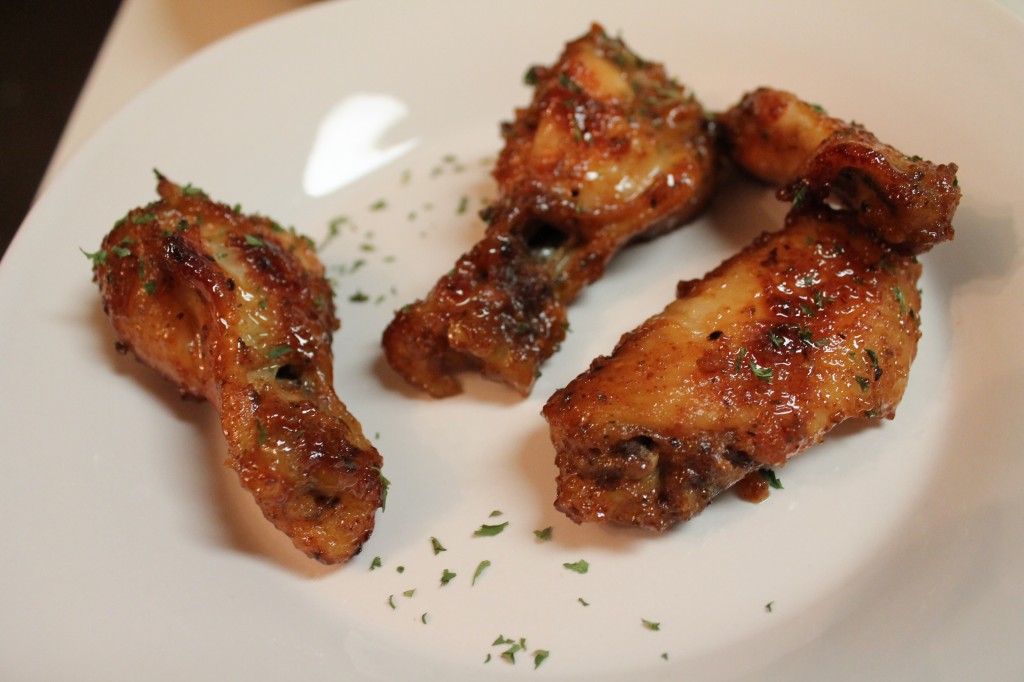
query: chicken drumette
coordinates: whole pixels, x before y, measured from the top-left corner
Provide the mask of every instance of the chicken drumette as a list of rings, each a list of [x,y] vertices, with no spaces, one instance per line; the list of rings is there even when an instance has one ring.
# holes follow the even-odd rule
[[[331,335],[338,326],[331,291],[314,251],[304,239],[264,217],[243,215],[192,187],[180,187],[162,177],[157,178],[160,200],[129,212],[104,239],[101,250],[93,255],[95,277],[121,350],[128,351],[178,385],[182,394],[204,398],[217,407],[228,446],[228,460],[269,520],[290,537],[299,550],[325,563],[342,562],[358,552],[373,530],[375,510],[382,505],[386,482],[381,473],[381,457],[333,390]]]
[[[502,126],[505,144],[494,171],[500,197],[486,213],[488,225],[485,235],[423,299],[401,309],[383,335],[383,344],[389,364],[409,382],[440,398],[460,392],[456,372],[470,369],[528,394],[542,362],[555,351],[567,328],[566,307],[586,285],[600,278],[610,258],[629,242],[655,236],[687,221],[707,203],[714,180],[715,153],[706,117],[691,93],[666,75],[662,66],[643,60],[595,24],[589,33],[570,43],[554,66],[530,68],[526,79],[536,87],[531,105],[516,112],[515,120]]]
[[[904,392],[920,334],[917,254],[952,236],[951,220],[960,195],[953,164],[941,166],[907,157],[860,128],[846,125],[788,94],[759,89],[719,118],[731,157],[749,173],[782,186],[781,195],[794,201],[783,230],[764,235],[700,280],[679,283],[676,300],[621,339],[611,356],[596,359],[589,369],[551,397],[545,406],[559,470],[556,506],[575,521],[607,521],[661,530],[701,512],[714,496],[762,468],[782,465],[847,418],[891,418]]]

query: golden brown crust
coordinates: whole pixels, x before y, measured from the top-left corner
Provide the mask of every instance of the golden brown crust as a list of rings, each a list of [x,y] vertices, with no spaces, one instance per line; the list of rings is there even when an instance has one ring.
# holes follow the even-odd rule
[[[848,418],[891,418],[904,392],[920,334],[918,323],[920,266],[913,256],[952,236],[952,217],[960,197],[953,164],[939,166],[899,152],[860,127],[845,124],[788,93],[761,88],[718,118],[729,157],[753,176],[780,187],[779,196],[794,203],[780,232],[765,235],[702,279],[678,283],[677,300],[621,339],[612,356],[596,359],[590,369],[550,398],[544,409],[555,447],[559,472],[556,506],[575,521],[608,521],[660,530],[700,512],[714,496],[764,467],[780,466]]]
[[[780,198],[797,202],[796,210],[817,211],[828,205],[856,213],[856,223],[863,229],[869,230],[892,247],[909,254],[920,254],[930,250],[936,243],[953,239],[952,219],[961,196],[956,176],[956,163],[936,165],[919,157],[908,157],[889,145],[881,142],[871,133],[859,128],[848,128],[836,132],[822,143],[804,165],[800,177],[780,191]]]
[[[937,243],[953,238],[952,218],[962,195],[956,178],[957,164],[934,164],[917,156],[909,156],[882,142],[863,127],[828,116],[820,106],[808,104],[791,93],[769,88],[760,88],[743,96],[740,102],[718,117],[723,143],[732,161],[756,178],[780,187],[780,198],[793,202],[800,211],[844,210],[856,213],[856,222],[895,248],[910,254],[922,254]]]
[[[553,352],[565,336],[566,310],[546,258],[531,247],[530,230],[543,231],[547,227],[530,217],[526,210],[507,204],[494,214],[489,232],[435,286],[427,299],[399,310],[383,335],[383,345],[390,365],[411,382],[437,397],[452,395],[461,390],[453,374],[461,370],[473,370],[527,393],[533,384],[538,365]]]
[[[217,406],[228,445],[229,461],[268,519],[289,536],[301,551],[325,563],[344,561],[357,553],[372,531],[374,515],[382,500],[381,458],[332,388],[331,334],[338,327],[331,292],[318,259],[305,240],[264,217],[243,215],[189,186],[182,188],[159,176],[157,202],[133,210],[105,237],[95,271],[106,311],[122,347],[178,385],[182,393],[204,398]]]
[[[917,281],[921,266],[911,257],[899,255],[836,215],[829,222],[806,216],[794,220],[780,232],[766,235],[698,281],[681,283],[679,298],[620,341],[612,356],[596,359],[590,369],[551,397],[544,409],[556,449],[559,469],[557,507],[576,521],[606,521],[663,529],[700,512],[715,495],[761,467],[780,465],[813,443],[844,419],[892,416],[903,393],[919,336]]]
[[[850,126],[842,121],[827,115],[821,106],[804,102],[791,93],[771,88],[762,87],[744,95],[738,103],[716,117],[723,144],[732,160],[741,168],[759,180],[775,186],[784,186],[796,180],[801,174],[803,166],[822,142],[834,133]]]
[[[382,339],[389,364],[411,383],[438,397],[455,394],[461,389],[453,373],[468,368],[528,394],[541,362],[551,355],[565,336],[566,307],[583,287],[601,277],[608,261],[627,243],[669,230],[691,218],[708,200],[714,180],[715,152],[702,109],[689,92],[666,76],[661,66],[647,62],[595,25],[587,35],[569,43],[556,65],[530,69],[528,79],[537,86],[531,106],[517,111],[514,121],[503,126],[505,145],[494,170],[500,197],[490,211],[487,233],[425,297],[400,311]]]

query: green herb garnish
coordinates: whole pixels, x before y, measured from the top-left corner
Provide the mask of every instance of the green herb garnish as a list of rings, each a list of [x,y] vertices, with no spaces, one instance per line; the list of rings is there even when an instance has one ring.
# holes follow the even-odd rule
[[[783,489],[783,486],[773,469],[767,468],[761,468],[758,472],[771,488],[778,489]]]
[[[822,339],[814,340],[812,332],[807,326],[803,326],[799,329],[798,334],[802,341],[803,341],[810,345],[821,347],[828,345],[828,339]]]
[[[805,180],[801,182],[794,192],[792,202],[792,207],[795,208],[799,206],[805,199],[808,191],[808,186]]]
[[[473,533],[474,537],[491,537],[499,534],[510,524],[507,521],[500,524],[490,525],[484,524]]]
[[[563,563],[563,566],[567,569],[582,574],[586,574],[589,569],[589,563],[585,560],[581,559],[577,561],[569,563]]]
[[[752,358],[749,361],[749,365],[755,377],[768,383],[772,383],[773,372],[773,368],[769,367],[762,367],[757,365]]]
[[[575,93],[580,93],[584,91],[579,84],[572,80],[568,74],[561,72],[558,78],[560,85]]]
[[[316,249],[322,250],[335,238],[340,234],[340,230],[343,225],[349,222],[349,218],[346,216],[339,216],[329,221],[328,226],[328,233]]]
[[[268,359],[275,360],[291,352],[292,348],[286,344],[273,347],[269,350],[267,354]]]
[[[94,268],[106,262],[108,254],[106,250],[100,249],[92,253],[86,252],[84,249],[78,248],[93,264]]]
[[[523,650],[523,646],[518,642],[514,642],[509,649],[506,650],[501,653],[501,657],[513,664],[515,663],[515,654],[522,650]]]
[[[480,577],[484,570],[490,566],[491,564],[490,560],[485,559],[480,562],[477,567],[472,578],[471,582],[471,586],[474,585],[478,577]]]
[[[865,353],[868,357],[874,370],[874,380],[877,382],[883,374],[883,371],[879,364],[878,357],[874,350],[870,349],[865,349]]]
[[[443,586],[447,585],[451,580],[455,578],[457,574],[445,568],[440,579],[440,585]]]
[[[898,286],[892,286],[892,291],[896,300],[900,306],[900,310],[901,314],[905,314],[907,309],[907,305],[903,294],[901,290]]]
[[[551,526],[549,526],[543,529],[533,531],[536,538],[541,541],[547,541],[551,539],[553,530]]]
[[[391,482],[389,480],[378,467],[374,467],[377,471],[380,479],[381,487],[381,500],[380,509],[385,512],[386,509],[386,502]],[[399,567],[403,570],[405,568]]]
[[[431,536],[430,540],[434,555],[437,556],[440,552],[447,551],[446,549],[437,538]]]
[[[746,354],[746,349],[743,345],[738,351],[736,360],[734,364],[734,371],[739,372],[742,366],[742,361]]]

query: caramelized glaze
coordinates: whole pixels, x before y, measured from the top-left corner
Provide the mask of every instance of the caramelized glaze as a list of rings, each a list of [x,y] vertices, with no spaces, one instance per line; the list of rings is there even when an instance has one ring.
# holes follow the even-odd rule
[[[567,306],[585,286],[601,277],[609,260],[628,242],[655,236],[688,220],[707,203],[714,178],[715,155],[707,120],[693,95],[666,75],[662,66],[643,60],[595,24],[589,33],[570,43],[553,67],[532,67],[526,79],[536,86],[531,106],[516,111],[515,120],[502,126],[505,144],[494,171],[500,197],[487,214],[489,224],[485,235],[424,298],[400,310],[382,338],[387,360],[408,382],[439,398],[461,391],[455,373],[470,369],[524,393],[530,392],[541,363],[556,350],[567,328]]]
[[[358,552],[372,532],[375,514],[384,494],[380,455],[362,433],[360,425],[333,391],[332,333],[338,326],[330,289],[314,251],[305,240],[264,217],[244,215],[189,186],[182,188],[159,176],[159,201],[133,210],[104,238],[94,274],[119,345],[175,383],[183,394],[207,399],[218,409],[228,446],[228,461],[270,522],[287,534],[302,552],[325,563],[343,562]]]
[[[660,530],[698,514],[719,493],[743,480],[752,481],[760,468],[781,466],[847,419],[892,418],[904,392],[920,334],[918,279],[922,268],[913,256],[952,236],[951,220],[960,196],[953,164],[937,166],[881,143],[867,131],[828,117],[822,110],[783,92],[761,89],[719,118],[730,157],[737,165],[762,180],[782,185],[779,196],[794,202],[782,230],[765,234],[700,280],[679,282],[676,300],[621,339],[611,356],[596,359],[588,370],[553,395],[544,407],[559,467],[556,507],[576,521],[607,521]]]

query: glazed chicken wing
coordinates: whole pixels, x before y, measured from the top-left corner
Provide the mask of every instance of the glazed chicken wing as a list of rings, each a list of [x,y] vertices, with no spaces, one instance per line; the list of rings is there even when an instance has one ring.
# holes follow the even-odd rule
[[[505,145],[494,171],[500,197],[488,212],[487,233],[423,299],[398,311],[382,341],[389,364],[409,382],[440,398],[460,392],[456,372],[470,369],[528,394],[541,363],[553,353],[566,334],[566,306],[583,287],[601,277],[608,261],[623,245],[672,229],[694,216],[709,199],[714,178],[715,151],[702,108],[688,90],[665,75],[662,66],[643,60],[595,25],[589,33],[567,45],[562,57],[551,67],[533,67],[526,76],[536,89],[530,107],[518,110],[514,121],[503,126]]]
[[[106,237],[95,259],[95,277],[121,350],[128,351],[178,385],[183,394],[204,398],[217,407],[228,444],[228,460],[269,520],[290,537],[299,550],[325,563],[343,562],[358,552],[370,535],[384,492],[380,456],[332,388],[331,338],[338,324],[323,267],[305,240],[264,217],[243,215],[190,186],[182,188],[159,176],[157,202],[131,211]]]
[[[858,214],[855,221],[863,228],[876,233],[891,246],[906,253],[921,253],[937,242],[953,238],[952,218],[960,198],[955,164],[934,165],[918,156],[909,156],[882,142],[861,126],[829,117],[820,106],[810,105],[790,93],[762,87],[744,96],[740,102],[717,118],[728,153],[739,166],[761,180],[780,187],[780,198],[812,208],[828,202]]]
[[[886,193],[893,185],[848,179],[845,175],[889,174],[884,161],[900,153],[874,142],[872,162],[865,167],[863,147],[847,145],[842,126],[815,144],[823,124],[815,108],[794,101],[800,111],[793,134],[805,156],[794,160],[787,144],[774,164],[771,146],[753,151],[746,147],[772,138],[772,130],[746,137],[734,134],[731,140],[738,163],[774,182],[811,188],[792,209],[783,230],[765,235],[700,280],[679,283],[676,300],[622,339],[611,356],[597,359],[588,370],[553,395],[545,406],[559,470],[556,506],[575,521],[608,521],[661,530],[697,514],[718,494],[761,468],[783,465],[847,418],[891,418],[903,394],[920,335],[917,281],[922,268],[913,255],[952,235],[948,228],[960,192],[953,179],[941,182],[946,210],[935,216],[931,205],[918,208]],[[888,222],[859,207],[834,207],[821,189],[850,181],[869,187],[883,206],[899,205],[907,213]],[[928,178],[945,178],[956,166],[939,167],[913,160]],[[857,131],[858,145],[874,138]],[[758,164],[743,159],[758,156]]]

